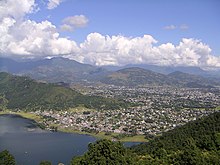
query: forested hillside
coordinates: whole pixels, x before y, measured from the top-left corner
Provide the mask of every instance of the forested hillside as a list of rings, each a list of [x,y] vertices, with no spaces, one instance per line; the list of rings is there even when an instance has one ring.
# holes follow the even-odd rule
[[[215,113],[210,115],[197,120],[197,121],[190,122],[185,125],[165,133],[160,137],[158,137],[150,141],[149,143],[141,144],[133,148],[133,151],[139,155],[143,155],[141,157],[141,162],[149,162],[153,163],[156,162],[160,164],[215,164],[219,164],[220,160],[220,112]]]
[[[66,109],[71,107],[75,107],[83,105],[88,108],[103,109],[114,109],[119,108],[125,106],[125,104],[116,100],[99,97],[92,97],[83,95],[79,93],[72,89],[54,84],[37,82],[27,77],[14,76],[4,72],[0,73],[0,105],[10,109],[14,109],[37,110],[44,110],[48,109],[57,110],[61,110]]]
[[[202,118],[196,121],[188,123],[188,124],[165,133],[161,136],[151,140],[150,142],[141,144],[134,147],[130,150],[125,148],[121,144],[117,142],[113,142],[106,140],[102,140],[90,145],[88,151],[84,155],[80,157],[76,157],[72,159],[71,164],[83,165],[90,164],[145,164],[153,165],[164,164],[171,164],[182,165],[189,164],[194,165],[215,164],[219,164],[220,160],[220,112],[217,112],[207,117]]]

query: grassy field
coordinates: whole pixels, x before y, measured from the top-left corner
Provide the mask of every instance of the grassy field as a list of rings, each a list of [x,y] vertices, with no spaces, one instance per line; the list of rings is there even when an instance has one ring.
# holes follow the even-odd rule
[[[74,130],[70,128],[58,128],[58,131],[70,133],[73,133],[84,134],[88,135],[93,136],[99,139],[106,139],[119,141],[124,142],[147,142],[148,140],[144,138],[146,136],[142,135],[137,135],[128,137],[126,136],[122,138],[118,139],[115,138],[119,135],[121,134],[113,133],[109,134],[111,135],[106,135],[105,132],[93,133],[89,133],[76,130]]]

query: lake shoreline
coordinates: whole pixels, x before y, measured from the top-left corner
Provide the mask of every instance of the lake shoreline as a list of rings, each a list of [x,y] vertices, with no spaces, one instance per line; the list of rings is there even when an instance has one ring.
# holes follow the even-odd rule
[[[121,134],[112,133],[108,135],[107,136],[105,132],[93,133],[83,132],[78,130],[74,130],[70,128],[59,128],[58,126],[57,131],[58,132],[69,133],[73,133],[82,135],[86,135],[94,137],[98,139],[108,139],[113,141],[128,142],[147,142],[148,140],[144,138],[144,135],[127,136],[123,137],[120,139],[114,138],[119,135]],[[8,111],[9,110],[0,112],[0,115],[15,115],[32,121],[34,124],[42,129],[45,129],[49,126],[45,126],[41,123],[43,123],[43,117],[39,116],[35,114],[24,112],[16,112]],[[48,129],[48,131],[52,131],[50,130]]]

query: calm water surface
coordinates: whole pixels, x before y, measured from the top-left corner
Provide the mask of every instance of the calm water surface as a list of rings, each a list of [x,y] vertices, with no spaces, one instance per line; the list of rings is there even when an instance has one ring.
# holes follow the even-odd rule
[[[12,115],[2,115],[0,118],[0,151],[6,149],[10,151],[14,156],[16,160],[18,165],[38,165],[41,160],[50,160],[53,164],[57,164],[61,162],[68,164],[72,157],[74,156],[83,154],[87,149],[88,143],[96,141],[95,137],[85,135],[73,134],[57,132],[51,132],[42,130],[36,126],[36,123],[31,120],[25,119],[18,116]]]
[[[71,133],[51,132],[40,129],[34,121],[27,119],[14,115],[0,115],[0,151],[5,149],[9,150],[11,154],[13,154],[15,158],[18,165],[38,165],[41,160],[49,160],[55,165],[61,162],[65,164],[69,164],[69,162],[73,156],[83,155],[82,154],[87,151],[87,147],[89,142],[95,142],[97,139],[91,136]],[[131,143],[133,142],[124,144],[127,146],[130,146],[139,143]]]

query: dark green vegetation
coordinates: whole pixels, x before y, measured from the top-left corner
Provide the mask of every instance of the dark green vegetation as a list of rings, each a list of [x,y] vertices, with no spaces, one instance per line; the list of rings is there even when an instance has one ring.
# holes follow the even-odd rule
[[[1,152],[0,153],[0,164],[3,165],[15,165],[15,160],[13,156],[6,150],[5,150]]]
[[[220,112],[217,112],[207,117],[202,118],[196,121],[188,123],[188,124],[165,133],[161,136],[153,139],[147,143],[144,143],[136,146],[131,149],[124,148],[121,144],[117,142],[113,142],[106,140],[101,140],[89,145],[88,151],[82,156],[73,158],[70,164],[149,164],[149,165],[153,164],[157,165],[162,164],[171,164],[182,165],[189,164],[194,165],[215,164],[219,164],[220,160]]]
[[[5,107],[9,109],[19,109],[31,111],[36,110],[62,110],[83,105],[87,108],[100,109],[114,109],[119,108],[125,106],[125,102],[120,102],[116,100],[99,97],[92,97],[83,95],[69,88],[61,86],[55,84],[43,83],[37,82],[27,77],[14,76],[4,72],[0,73],[0,99],[1,107],[3,108]]]
[[[215,164],[219,164],[220,160],[220,112],[215,112],[217,113],[212,114],[207,117],[204,117],[193,122],[190,122],[185,125],[165,133],[160,137],[158,137],[145,144],[141,144],[133,148],[133,151],[137,153],[138,155],[142,155],[140,161],[147,164],[149,163],[156,164]]]
[[[98,164],[102,165],[106,164],[111,165],[119,164],[128,165],[135,164],[135,154],[134,154],[129,150],[124,147],[123,146],[120,142],[111,142],[113,141],[103,139],[96,142],[94,144],[90,143],[88,147],[88,151],[82,156],[73,158],[70,164],[73,165],[93,165]]]
[[[51,165],[53,164],[49,161],[41,161],[39,165]]]

